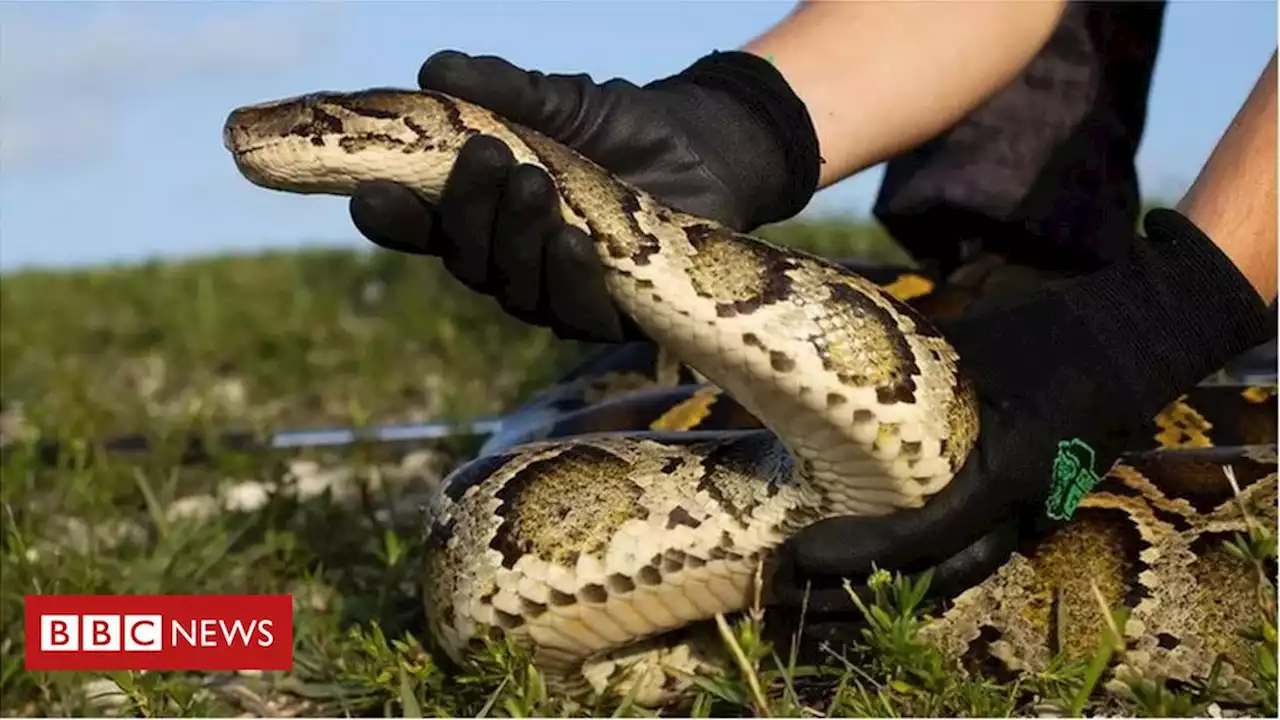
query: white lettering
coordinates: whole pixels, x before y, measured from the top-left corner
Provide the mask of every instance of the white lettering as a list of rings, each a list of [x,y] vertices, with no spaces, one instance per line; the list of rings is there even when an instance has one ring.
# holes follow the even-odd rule
[[[220,619],[203,619],[191,621],[188,626],[173,620],[171,628],[172,646],[178,646],[180,638],[185,646],[205,648],[230,647],[248,647],[252,644],[262,647],[270,647],[274,644],[273,621],[268,619],[252,620],[247,623],[238,619],[230,622]]]
[[[109,652],[121,650],[121,616],[117,615],[91,614],[86,614],[81,617],[82,622],[81,631],[82,649],[86,651],[102,651]]]
[[[196,646],[196,622],[192,621],[189,628],[175,620],[171,626],[171,647],[177,647],[179,643],[180,636],[186,646]]]
[[[218,647],[217,642],[217,626],[221,624],[221,620],[205,619],[200,621],[201,630],[199,647]]]
[[[131,651],[157,652],[163,649],[161,630],[163,620],[161,615],[124,615],[124,650]]]
[[[274,636],[271,630],[274,622],[269,619],[258,622],[258,629],[260,637],[257,644],[261,647],[269,647],[273,645],[274,641]]]
[[[40,615],[40,651],[79,651],[79,635],[80,619],[78,615],[52,614]]]
[[[228,646],[235,645],[234,636],[238,635],[240,640],[239,644],[247,646],[256,626],[257,621],[251,621],[247,627],[244,626],[241,620],[235,620],[229,628],[223,621],[218,621],[222,628],[225,639]]]

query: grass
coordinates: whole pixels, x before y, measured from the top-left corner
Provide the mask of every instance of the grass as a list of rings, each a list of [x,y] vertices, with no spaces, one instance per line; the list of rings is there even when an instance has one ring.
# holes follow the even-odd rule
[[[232,715],[390,716],[645,714],[633,706],[580,708],[552,696],[518,650],[495,644],[460,674],[434,655],[424,634],[419,585],[421,554],[413,499],[476,448],[474,442],[400,448],[385,446],[253,456],[218,453],[206,467],[183,467],[175,439],[184,433],[472,417],[511,408],[585,349],[505,318],[489,300],[469,294],[432,261],[385,252],[313,250],[62,273],[26,272],[0,279],[0,430],[16,448],[0,479],[0,709],[7,715],[227,716]],[[995,716],[1098,711],[1097,676],[1088,663],[1056,662],[1046,673],[1011,684],[962,674],[917,635],[925,614],[923,578],[885,577],[865,611],[868,626],[859,650],[810,668],[764,640],[765,614],[753,611],[721,628],[738,664],[723,680],[704,683],[691,705],[673,711],[701,715]],[[27,673],[23,667],[22,595],[29,593],[291,593],[295,599],[295,670],[290,673]],[[818,252],[900,262],[906,257],[876,229],[834,222],[790,225],[768,233]],[[140,429],[161,442],[157,452],[134,461],[72,453],[55,469],[40,468],[29,445],[36,438],[58,439],[85,450],[91,439]],[[1203,714],[1215,698],[1212,688],[1174,690],[1144,679],[1121,708],[1129,714]],[[1275,625],[1264,621],[1258,628],[1258,673],[1275,697]],[[1275,538],[1262,529],[1239,543],[1249,558],[1275,557]],[[1274,619],[1274,589],[1266,586],[1259,597]]]

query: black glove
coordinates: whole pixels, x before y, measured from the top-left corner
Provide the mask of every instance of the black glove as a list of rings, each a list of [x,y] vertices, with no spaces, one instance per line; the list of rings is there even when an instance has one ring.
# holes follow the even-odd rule
[[[585,75],[550,75],[524,71],[497,57],[474,57],[446,50],[428,59],[419,72],[419,85],[477,104],[570,146],[627,181],[680,210],[720,221],[738,231],[790,218],[804,208],[816,190],[820,162],[815,131],[805,108],[770,62],[743,52],[713,53],[673,76],[641,87],[616,79],[598,85]],[[612,342],[643,337],[637,327],[622,317],[605,291],[602,268],[589,237],[561,221],[551,179],[537,167],[516,165],[504,143],[483,135],[465,143],[436,208],[425,203],[404,187],[386,182],[363,183],[352,194],[350,209],[355,226],[369,239],[386,248],[441,257],[450,273],[476,292],[493,295],[507,312],[528,323],[550,327],[560,338]]]
[[[1270,336],[1270,311],[1222,251],[1187,219],[1171,210],[1154,210],[1145,217],[1146,239],[1136,238],[1127,256],[1095,274],[1050,285],[1013,304],[989,307],[938,325],[953,344],[976,387],[980,404],[980,437],[967,462],[951,483],[921,508],[878,518],[832,518],[805,528],[781,548],[769,589],[774,604],[799,607],[810,582],[809,608],[816,612],[847,611],[853,607],[840,582],[847,576],[856,587],[876,567],[913,573],[938,565],[946,595],[980,580],[1014,550],[1010,542],[999,545],[1004,557],[992,556],[989,534],[1014,521],[1038,531],[1068,518],[1080,499],[1124,451],[1135,445],[1144,425],[1170,401],[1234,357]],[[973,543],[988,543],[987,550],[972,551]]]

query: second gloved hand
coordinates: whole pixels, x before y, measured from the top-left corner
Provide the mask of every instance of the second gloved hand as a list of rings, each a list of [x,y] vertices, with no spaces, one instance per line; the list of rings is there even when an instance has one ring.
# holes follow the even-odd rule
[[[938,594],[952,594],[981,579],[1012,552],[1014,524],[1035,532],[1068,519],[1082,498],[1136,440],[1135,433],[1164,406],[1232,358],[1269,337],[1272,328],[1268,307],[1226,255],[1189,220],[1175,211],[1157,209],[1145,216],[1146,238],[1135,238],[1128,255],[1099,272],[1044,288],[1026,299],[977,311],[939,325],[957,351],[978,395],[981,430],[977,443],[957,477],[922,507],[879,517],[834,517],[803,528],[781,548],[769,587],[773,604],[827,613],[849,612],[854,606],[840,584],[848,577],[857,591],[874,566],[909,573],[935,568]]]
[[[804,208],[816,190],[819,172],[817,139],[805,108],[773,66],[763,59],[741,52],[713,53],[674,76],[641,87],[621,79],[598,84],[585,75],[549,75],[520,69],[497,57],[475,57],[447,50],[428,59],[419,72],[419,85],[480,105],[563,143],[673,207],[744,231],[791,217]],[[542,169],[516,163],[505,145],[493,137],[479,136],[465,143],[437,206],[430,205],[402,186],[386,182],[363,183],[352,195],[349,211],[357,228],[372,241],[389,249],[441,257],[448,271],[473,290],[495,297],[507,313],[532,324],[550,327],[561,338],[613,343],[640,337],[639,330],[620,314],[605,291],[603,271],[589,237],[560,221],[555,187]]]

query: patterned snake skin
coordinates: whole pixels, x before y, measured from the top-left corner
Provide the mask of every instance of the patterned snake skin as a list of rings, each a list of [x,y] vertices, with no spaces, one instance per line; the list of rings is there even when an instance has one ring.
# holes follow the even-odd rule
[[[668,208],[551,140],[456,99],[423,91],[373,90],[345,94],[321,93],[237,109],[228,120],[223,138],[243,175],[260,186],[299,193],[348,194],[361,179],[393,179],[436,201],[463,141],[479,133],[505,141],[517,160],[545,168],[556,183],[564,219],[594,237],[614,301],[654,339],[653,362],[641,371],[583,372],[539,401],[581,404],[561,422],[497,444],[445,480],[428,505],[430,534],[426,587],[428,621],[435,639],[456,661],[485,636],[507,636],[528,646],[552,689],[570,694],[629,693],[640,704],[664,703],[690,689],[690,673],[715,673],[724,661],[715,647],[686,630],[748,606],[758,565],[788,535],[823,516],[889,513],[925,503],[962,465],[977,434],[976,401],[952,349],[919,311],[902,301],[918,291],[908,277],[882,286],[833,262],[770,244]],[[931,629],[941,645],[962,656],[985,654],[1016,670],[1041,666],[1056,646],[1072,648],[1096,625],[1078,570],[1082,557],[1097,560],[1096,577],[1108,600],[1136,602],[1128,661],[1177,678],[1204,672],[1205,647],[1242,657],[1229,631],[1242,618],[1215,605],[1223,587],[1230,603],[1250,596],[1230,582],[1250,577],[1209,540],[1243,526],[1222,474],[1195,471],[1146,474],[1138,459],[1110,473],[1067,529],[1015,556],[985,583],[962,594]],[[1274,517],[1274,455],[1263,450],[1233,457],[1246,500],[1261,517]],[[1066,557],[1073,571],[1057,571]]]
[[[1255,694],[1248,672],[1255,650],[1238,635],[1258,618],[1255,569],[1224,551],[1222,544],[1246,529],[1241,504],[1264,526],[1276,526],[1276,385],[1227,382],[1201,384],[1170,404],[1148,424],[1147,445],[1122,458],[1081,505],[1072,522],[1046,536],[1025,539],[1015,555],[980,584],[948,602],[925,634],[968,670],[1001,676],[1045,670],[1059,650],[1079,659],[1087,657],[1103,626],[1090,583],[1095,582],[1110,605],[1130,609],[1128,653],[1112,670],[1185,681],[1206,678],[1217,655],[1224,657],[1223,683],[1249,698]],[[742,430],[761,428],[760,422],[733,399],[652,344],[636,343],[600,351],[516,412],[544,416],[548,406],[558,411],[553,421],[527,426],[490,442],[481,454],[503,453],[518,443],[590,434],[644,430],[668,432]],[[877,280],[923,306],[937,307],[927,293],[930,281],[910,272],[899,274],[880,270]],[[1222,468],[1230,466],[1243,493],[1236,499]],[[960,311],[964,306],[951,306],[941,315]]]

